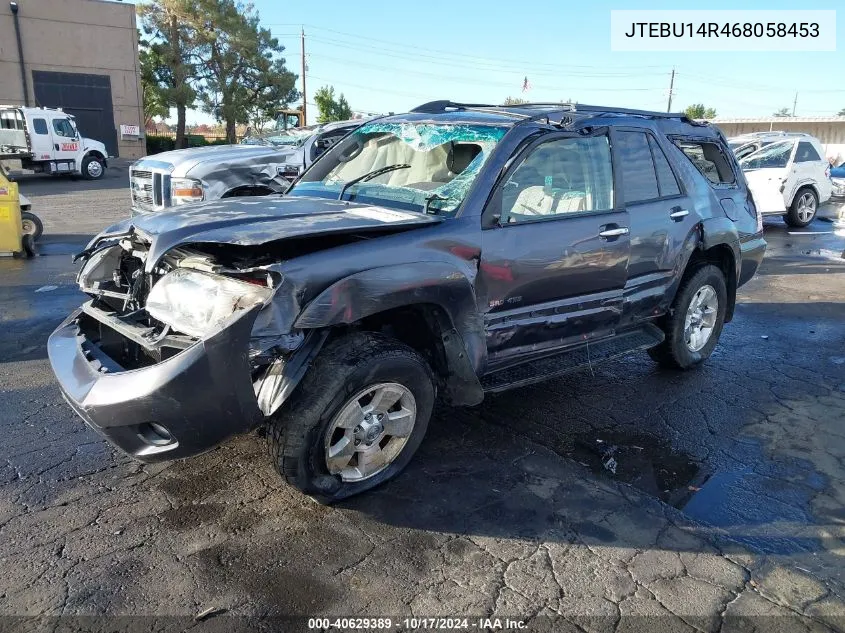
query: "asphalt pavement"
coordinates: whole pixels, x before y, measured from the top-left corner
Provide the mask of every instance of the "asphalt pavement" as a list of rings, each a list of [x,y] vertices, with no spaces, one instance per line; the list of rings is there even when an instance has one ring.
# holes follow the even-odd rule
[[[52,329],[80,300],[70,256],[97,230],[128,215],[126,165],[117,165],[99,183],[32,177],[20,181],[46,228],[39,258],[0,262],[0,629],[201,630],[261,629],[262,623],[286,630],[307,629],[307,617],[391,616],[393,629],[413,629],[412,617],[469,617],[469,629],[524,622],[529,630],[590,631],[845,630],[845,237],[822,219],[797,232],[774,220],[765,226],[769,249],[760,273],[740,291],[736,313],[710,360],[698,370],[684,373],[659,370],[642,352],[551,382],[489,397],[479,408],[438,408],[420,452],[402,475],[381,488],[333,507],[318,506],[281,482],[270,464],[261,437],[249,434],[195,459],[146,467],[116,452],[80,422],[63,401],[47,365],[45,339]]]

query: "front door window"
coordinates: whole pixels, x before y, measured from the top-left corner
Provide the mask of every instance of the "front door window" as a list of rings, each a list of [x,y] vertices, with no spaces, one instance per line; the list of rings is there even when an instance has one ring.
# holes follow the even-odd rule
[[[610,152],[607,136],[585,138],[568,138],[544,143],[534,150],[510,176],[504,187],[502,202],[502,223],[516,223],[586,212],[612,210],[614,197]]]

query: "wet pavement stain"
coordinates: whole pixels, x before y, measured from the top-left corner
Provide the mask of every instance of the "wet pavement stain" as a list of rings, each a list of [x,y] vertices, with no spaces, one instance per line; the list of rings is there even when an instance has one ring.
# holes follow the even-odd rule
[[[558,452],[590,468],[595,472],[629,484],[668,503],[678,506],[693,493],[689,488],[701,475],[702,465],[683,452],[675,452],[666,442],[652,436],[639,434],[613,433],[583,434],[571,437],[571,448],[567,450],[566,443]]]

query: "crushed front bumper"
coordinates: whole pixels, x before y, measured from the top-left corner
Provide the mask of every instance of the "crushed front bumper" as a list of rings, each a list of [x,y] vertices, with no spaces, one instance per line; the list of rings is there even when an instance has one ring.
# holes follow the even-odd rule
[[[230,437],[253,429],[263,418],[258,407],[251,378],[248,357],[248,345],[257,310],[249,311],[220,332],[157,364],[137,369],[123,370],[107,357],[86,338],[77,324],[82,311],[77,310],[54,331],[48,342],[49,359],[65,399],[86,423],[120,449],[138,460],[149,463],[193,456],[211,449]]]

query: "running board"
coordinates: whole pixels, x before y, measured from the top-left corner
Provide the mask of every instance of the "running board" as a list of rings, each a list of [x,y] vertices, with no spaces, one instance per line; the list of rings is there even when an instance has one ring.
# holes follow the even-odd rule
[[[621,333],[609,338],[568,349],[561,353],[491,373],[482,378],[481,383],[485,392],[498,392],[539,382],[625,355],[632,351],[650,348],[662,342],[665,337],[663,331],[653,324],[646,324],[639,328]]]

